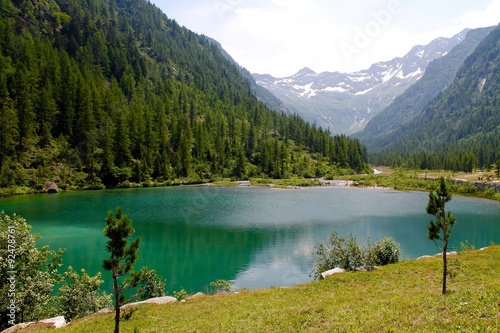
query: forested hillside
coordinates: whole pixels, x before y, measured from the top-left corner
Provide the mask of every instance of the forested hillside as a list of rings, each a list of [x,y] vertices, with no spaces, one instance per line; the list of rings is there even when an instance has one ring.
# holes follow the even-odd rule
[[[299,117],[269,110],[252,95],[249,81],[242,76],[237,67],[225,58],[218,47],[203,36],[197,35],[170,19],[152,4],[143,0],[1,0],[0,8],[0,187],[21,187],[40,189],[47,180],[53,180],[66,189],[129,186],[134,183],[146,186],[180,179],[191,182],[227,177],[242,178],[253,176],[285,177],[294,176],[318,176],[343,170],[362,171],[366,168],[366,150],[358,141],[342,136],[332,137],[329,132],[307,123]]]
[[[495,27],[481,28],[468,31],[464,40],[443,57],[433,60],[426,69],[424,74],[421,79],[399,96],[386,108],[378,114],[369,122],[364,130],[354,135],[364,144],[370,152],[376,152],[396,141],[402,134],[401,129],[403,125],[409,122],[422,112],[424,107],[441,92],[451,84],[457,72],[464,62],[468,55],[470,55],[478,45]]]
[[[488,168],[496,161],[500,159],[500,26],[497,26],[477,47],[471,55],[467,58],[450,86],[427,105],[420,114],[402,128],[396,141],[374,157],[373,162],[378,163],[401,165],[425,168],[470,171],[478,167]]]

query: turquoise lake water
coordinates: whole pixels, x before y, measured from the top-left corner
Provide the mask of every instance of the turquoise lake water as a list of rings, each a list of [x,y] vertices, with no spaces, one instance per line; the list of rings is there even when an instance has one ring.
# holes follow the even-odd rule
[[[184,288],[189,292],[204,291],[211,281],[222,279],[230,280],[235,288],[262,288],[291,285],[310,281],[311,261],[317,243],[327,240],[329,234],[334,230],[343,235],[353,232],[361,244],[365,245],[365,238],[370,237],[372,243],[389,235],[401,244],[403,259],[413,259],[419,256],[439,252],[433,242],[427,239],[426,231],[431,216],[426,214],[427,192],[400,192],[391,190],[323,187],[294,190],[280,190],[263,187],[226,188],[203,186],[184,186],[180,187],[95,191],[0,198],[0,210],[21,215],[33,226],[33,231],[42,234],[39,245],[49,244],[52,249],[65,248],[64,263],[78,269],[84,268],[92,274],[102,270],[106,283],[103,289],[111,290],[108,274],[101,268],[102,262],[108,255],[105,250],[106,239],[102,233],[107,211],[123,206],[123,212],[133,220],[136,231],[133,237],[141,236],[141,244],[136,269],[147,266],[166,278],[168,292]],[[458,220],[451,234],[451,246],[459,248],[461,242],[467,241],[477,248],[500,242],[500,203],[492,201],[456,196],[447,206]]]

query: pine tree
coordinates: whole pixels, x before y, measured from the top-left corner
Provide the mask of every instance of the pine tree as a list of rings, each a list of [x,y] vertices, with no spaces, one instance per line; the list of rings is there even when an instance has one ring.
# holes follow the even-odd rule
[[[113,293],[115,312],[115,326],[114,333],[119,333],[119,326],[121,318],[120,313],[120,307],[127,303],[125,293],[128,290],[132,287],[136,287],[140,280],[140,272],[136,272],[132,271],[133,265],[138,258],[137,254],[140,242],[140,238],[136,238],[133,242],[128,245],[128,239],[135,231],[132,226],[132,222],[127,216],[122,213],[121,207],[116,208],[116,217],[113,217],[113,213],[109,210],[106,220],[107,225],[103,232],[105,236],[109,238],[106,248],[110,255],[109,259],[104,260],[103,265],[104,269],[111,271],[113,283]],[[130,273],[131,277],[124,280],[122,284],[119,283],[118,279]]]
[[[426,208],[426,212],[431,215],[435,215],[436,221],[430,221],[427,233],[429,239],[434,241],[437,247],[442,251],[443,264],[442,295],[446,294],[446,285],[448,272],[447,271],[447,253],[448,243],[451,232],[451,228],[455,224],[456,220],[450,211],[446,212],[445,209],[445,204],[452,199],[452,195],[445,182],[444,176],[440,180],[440,185],[436,192],[431,191],[429,194],[429,199]],[[437,240],[441,240],[443,244],[442,248],[438,245]]]

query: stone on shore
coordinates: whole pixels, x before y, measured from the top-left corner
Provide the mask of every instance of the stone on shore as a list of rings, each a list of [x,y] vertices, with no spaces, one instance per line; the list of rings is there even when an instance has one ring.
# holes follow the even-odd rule
[[[167,296],[162,296],[164,297],[159,297],[153,298],[143,301],[132,303],[126,304],[120,307],[123,309],[141,304],[165,304],[170,303],[177,302],[177,299],[175,297]]]
[[[345,271],[344,269],[338,267],[324,272],[320,274],[320,279],[324,279],[329,276],[332,275],[342,273],[346,272]]]
[[[59,189],[56,183],[51,181],[47,181],[44,186],[44,190],[45,189],[47,193],[58,193],[59,191]]]
[[[35,327],[42,327],[51,328],[55,329],[60,328],[67,326],[67,322],[63,316],[59,316],[53,318],[41,320],[37,322],[33,322],[21,323],[13,326],[1,332],[2,333],[12,333],[17,332],[24,329],[28,327],[32,328]]]

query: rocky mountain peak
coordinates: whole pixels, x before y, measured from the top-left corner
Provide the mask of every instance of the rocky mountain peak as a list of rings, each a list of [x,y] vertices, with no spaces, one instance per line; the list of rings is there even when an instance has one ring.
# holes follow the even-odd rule
[[[310,122],[315,122],[324,128],[329,128],[334,133],[344,133],[351,134],[363,129],[368,121],[392,102],[395,98],[420,79],[431,61],[441,57],[447,53],[464,39],[467,31],[463,31],[450,38],[437,38],[427,45],[419,45],[412,48],[405,56],[374,64],[367,69],[352,73],[330,72],[317,73],[306,66],[291,77],[277,78],[267,75],[253,74],[257,83],[270,91],[283,102],[290,111],[297,113]]]

